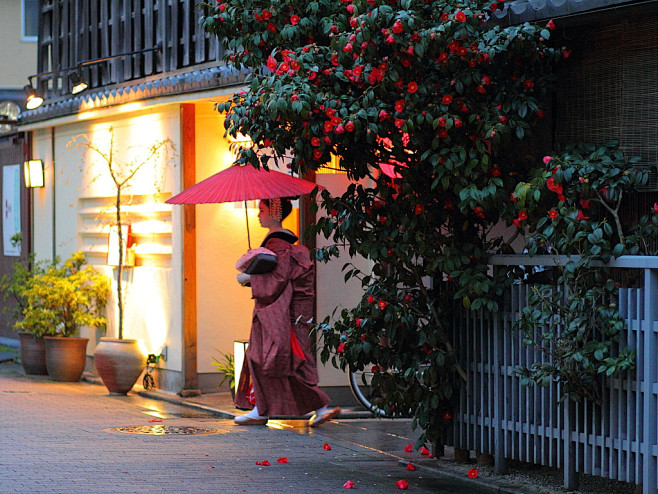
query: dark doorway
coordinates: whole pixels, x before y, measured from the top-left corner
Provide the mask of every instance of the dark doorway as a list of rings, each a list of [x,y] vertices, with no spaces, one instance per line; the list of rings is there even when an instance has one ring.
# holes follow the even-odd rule
[[[7,136],[0,137],[0,195],[2,199],[0,226],[0,231],[3,237],[0,243],[0,277],[11,273],[13,264],[20,261],[26,263],[31,246],[30,215],[30,191],[24,186],[23,167],[23,162],[30,157],[29,135],[24,133],[18,133]],[[4,300],[0,295],[0,337],[17,339],[18,335],[13,329],[13,320],[10,314],[16,303],[11,299]],[[12,231],[19,230],[22,234],[22,240],[19,252],[7,247],[5,236]],[[13,177],[17,185],[9,188],[10,192],[6,194],[5,181],[5,177]],[[10,220],[13,224],[9,225]]]

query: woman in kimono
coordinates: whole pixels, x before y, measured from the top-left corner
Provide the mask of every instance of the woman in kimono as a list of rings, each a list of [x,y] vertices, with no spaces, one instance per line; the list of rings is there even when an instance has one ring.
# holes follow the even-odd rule
[[[235,398],[236,406],[252,410],[246,414],[235,418],[235,423],[241,425],[266,425],[269,416],[300,416],[315,411],[308,423],[313,427],[332,419],[340,413],[340,407],[328,408],[329,397],[317,387],[318,376],[309,336],[310,321],[313,316],[315,295],[314,286],[314,267],[306,247],[294,245],[298,238],[290,231],[282,227],[281,222],[293,209],[289,198],[260,200],[258,218],[262,227],[270,231],[261,245],[277,254],[277,265],[270,273],[254,274],[238,273],[237,280],[242,285],[250,284],[255,304],[249,343]]]

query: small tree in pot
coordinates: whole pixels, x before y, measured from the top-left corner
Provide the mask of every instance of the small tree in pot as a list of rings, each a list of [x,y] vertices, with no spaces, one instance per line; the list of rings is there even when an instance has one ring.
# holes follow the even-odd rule
[[[85,266],[84,253],[76,252],[60,266],[56,260],[40,272],[33,274],[26,288],[22,293],[26,303],[22,319],[16,323],[15,327],[20,330],[24,329],[34,333],[44,334],[46,342],[46,365],[48,373],[53,380],[66,381],[78,381],[85,366],[87,338],[77,338],[82,326],[105,330],[106,320],[102,314],[110,291],[109,278],[97,272],[89,265]]]

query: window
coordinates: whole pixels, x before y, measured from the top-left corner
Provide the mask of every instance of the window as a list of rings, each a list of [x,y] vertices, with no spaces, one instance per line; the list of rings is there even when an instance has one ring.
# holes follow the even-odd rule
[[[38,41],[39,9],[39,0],[22,0],[21,6],[22,22],[22,41]]]

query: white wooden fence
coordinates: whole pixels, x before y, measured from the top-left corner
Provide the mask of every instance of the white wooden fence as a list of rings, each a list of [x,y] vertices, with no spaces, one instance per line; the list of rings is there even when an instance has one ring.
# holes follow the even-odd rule
[[[561,395],[560,385],[554,384],[547,387],[521,386],[520,379],[511,372],[516,365],[528,366],[547,357],[523,345],[521,335],[511,327],[525,304],[530,285],[514,284],[498,312],[465,312],[454,315],[457,329],[454,344],[467,373],[469,383],[462,389],[459,408],[454,414],[454,429],[447,434],[446,443],[455,447],[494,455],[496,471],[504,473],[509,459],[564,469],[564,488],[575,489],[578,483],[578,472],[642,485],[644,494],[658,494],[657,472],[658,464],[658,257],[638,256],[623,256],[607,265],[641,271],[640,288],[619,288],[619,304],[621,315],[626,319],[628,330],[622,336],[621,348],[626,345],[637,350],[636,370],[623,379],[608,379],[600,407],[591,403],[558,402]],[[491,266],[527,265],[554,266],[557,260],[550,256],[512,256],[492,256]]]

